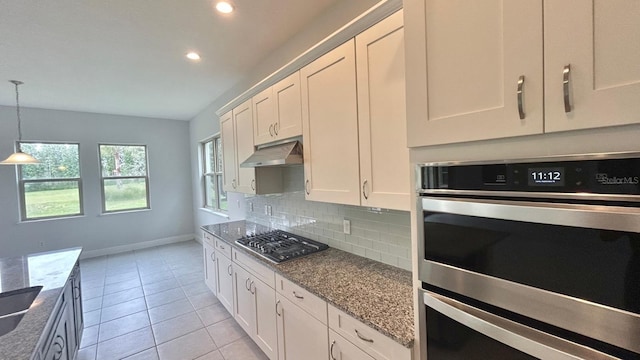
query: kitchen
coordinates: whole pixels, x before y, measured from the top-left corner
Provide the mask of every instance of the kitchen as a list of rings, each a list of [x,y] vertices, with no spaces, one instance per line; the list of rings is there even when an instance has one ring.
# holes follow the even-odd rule
[[[280,60],[275,66],[236,89],[234,94],[208,107],[187,124],[163,120],[139,119],[139,130],[111,136],[114,140],[103,134],[118,133],[117,127],[129,127],[128,119],[112,116],[28,109],[31,114],[41,113],[42,120],[25,117],[25,134],[31,139],[69,141],[69,136],[82,143],[80,149],[84,169],[95,167],[95,149],[90,145],[106,141],[121,143],[145,143],[149,146],[150,196],[153,211],[118,215],[100,216],[95,209],[100,207],[99,175],[90,170],[83,170],[84,206],[87,213],[96,212],[95,217],[18,224],[16,188],[2,186],[7,203],[3,231],[3,257],[8,256],[82,245],[85,255],[97,256],[140,249],[145,245],[160,245],[203,236],[199,227],[216,223],[216,215],[201,209],[202,197],[199,143],[218,132],[215,119],[242,102],[242,97],[234,99],[287,61]],[[229,192],[227,196],[228,214],[232,220],[245,219],[277,228],[300,228],[302,236],[328,243],[331,247],[344,250],[391,265],[399,269],[412,270],[414,294],[413,304],[416,309],[417,339],[424,333],[418,289],[423,285],[418,273],[421,212],[419,207],[410,207],[410,211],[387,210],[377,206],[358,206],[368,199],[360,195],[360,178],[357,183],[357,205],[351,200],[309,201],[304,198],[318,192],[316,188],[305,188],[307,169],[292,167],[282,170],[285,191],[280,195],[250,196]],[[413,165],[433,162],[470,161],[539,158],[544,156],[637,151],[637,115],[623,125],[559,132],[537,128],[525,135],[511,131],[506,135],[487,131],[500,125],[479,129],[466,125],[455,126],[438,135],[437,139],[424,138],[415,140],[423,129],[411,128],[412,120],[426,113],[442,116],[445,111],[460,111],[452,108],[455,104],[439,104],[440,98],[431,94],[426,102],[424,63],[442,66],[437,59],[423,60],[425,40],[420,38],[420,16],[411,16],[424,13],[422,1],[407,1],[405,5],[405,38],[407,57],[407,90],[407,110],[409,130],[410,159]],[[527,75],[524,82],[526,116],[542,118],[536,93],[542,93],[541,81],[535,76]],[[516,99],[515,85],[505,84],[503,101]],[[2,169],[3,184],[15,183],[15,172]],[[3,144],[9,154],[15,137],[13,127]],[[15,109],[2,106],[3,118],[14,119]],[[336,28],[354,18],[372,4],[368,4],[345,19]],[[429,75],[430,86],[444,86],[433,73]],[[419,340],[415,349],[425,352],[426,341]],[[96,129],[90,133],[81,130],[88,122]],[[177,179],[176,174],[192,173],[191,179]],[[169,191],[175,194],[172,200],[158,194]],[[73,121],[73,134],[66,133],[68,121]],[[290,55],[299,54],[315,42],[311,42]],[[405,192],[417,202],[409,185]],[[480,107],[495,108],[494,104],[481,103]],[[492,88],[481,90],[489,94],[495,94]],[[179,160],[191,157],[191,165]],[[31,239],[43,239],[45,248],[39,248],[41,242]],[[139,135],[149,131],[155,132],[150,136]],[[550,108],[551,100],[545,99],[546,106]],[[303,146],[306,152],[308,143],[303,139]],[[483,98],[488,103],[495,98]],[[513,109],[517,120],[518,108]],[[322,182],[331,179],[315,178]],[[18,243],[11,239],[25,239]],[[77,225],[86,221],[86,227]],[[76,228],[71,234],[68,227]],[[112,244],[109,248],[99,244]],[[413,168],[406,171],[413,175]]]

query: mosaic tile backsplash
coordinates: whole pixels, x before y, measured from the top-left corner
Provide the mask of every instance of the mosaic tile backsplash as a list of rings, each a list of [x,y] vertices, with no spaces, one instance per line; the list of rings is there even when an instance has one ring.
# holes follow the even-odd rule
[[[303,171],[301,167],[293,167],[284,170],[285,192],[281,194],[245,197],[246,219],[260,224],[287,231],[325,243],[332,247],[411,271],[410,212],[334,204],[305,200],[303,188]],[[345,219],[350,221],[351,233],[346,235],[343,231],[343,223]],[[268,215],[267,205],[271,207],[271,215]]]

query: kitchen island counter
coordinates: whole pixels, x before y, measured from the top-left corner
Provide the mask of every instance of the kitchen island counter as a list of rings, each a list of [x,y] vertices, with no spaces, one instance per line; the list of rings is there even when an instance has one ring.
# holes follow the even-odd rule
[[[79,258],[82,248],[72,248],[63,250],[0,259],[0,272],[1,278],[0,289],[1,293],[34,286],[42,286],[41,290],[29,309],[15,329],[0,337],[0,359],[32,359],[36,356],[41,335],[53,323],[52,313]]]
[[[269,228],[258,224],[242,221],[234,221],[220,224],[203,226],[202,229],[234,246],[237,250],[252,256],[278,273],[367,325],[388,336],[407,348],[413,347],[414,335],[412,285],[410,272],[333,248],[277,264],[270,262],[235,244],[235,240],[243,235],[269,231]]]

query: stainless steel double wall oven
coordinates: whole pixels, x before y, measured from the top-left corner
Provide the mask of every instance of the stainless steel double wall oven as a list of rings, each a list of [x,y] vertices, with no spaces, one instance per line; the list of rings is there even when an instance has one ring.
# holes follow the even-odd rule
[[[483,163],[433,163],[420,166],[420,198],[423,222],[419,234],[424,238],[419,243],[420,263],[419,272],[426,315],[427,360],[456,359],[640,359],[640,153],[616,153]]]

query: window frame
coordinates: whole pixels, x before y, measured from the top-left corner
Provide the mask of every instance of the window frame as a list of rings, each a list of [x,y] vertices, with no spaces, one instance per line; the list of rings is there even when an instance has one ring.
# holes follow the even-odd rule
[[[37,179],[23,179],[23,174],[22,165],[16,166],[17,170],[20,216],[20,221],[25,222],[47,220],[69,218],[73,217],[84,216],[84,201],[82,179],[82,173],[80,157],[80,142],[60,141],[16,141],[16,149],[22,149],[22,145],[25,144],[62,145],[60,144],[76,145],[78,152],[78,177],[72,178],[59,178]],[[38,217],[27,217],[27,209],[25,188],[27,183],[63,182],[73,182],[74,180],[78,185],[78,198],[79,212],[77,213],[61,215]],[[28,166],[41,166],[36,164],[37,165],[25,165]]]
[[[217,159],[219,154],[217,154],[218,150],[216,146],[216,141],[222,143],[221,133],[219,132],[205,139],[200,142],[201,172],[202,205],[202,208],[215,212],[219,212],[224,214],[228,214],[228,205],[226,210],[221,207],[221,196],[220,189],[222,189],[223,183],[224,166],[219,166]],[[210,177],[214,185],[216,196],[216,203],[211,206],[208,205],[207,192],[207,178]],[[206,153],[207,143],[212,143],[212,146],[214,154],[213,158],[217,160],[213,162],[211,167],[213,171],[210,172],[206,172],[208,159]]]
[[[149,210],[151,209],[150,196],[149,160],[148,151],[148,146],[145,144],[133,144],[129,143],[125,144],[120,143],[98,143],[97,149],[98,153],[99,173],[100,179],[101,199],[102,215]],[[100,150],[101,146],[121,146],[144,147],[145,153],[145,176],[104,176],[103,173],[102,156]],[[105,184],[105,180],[120,180],[141,179],[145,179],[146,202],[147,206],[146,207],[111,210],[106,210]]]

